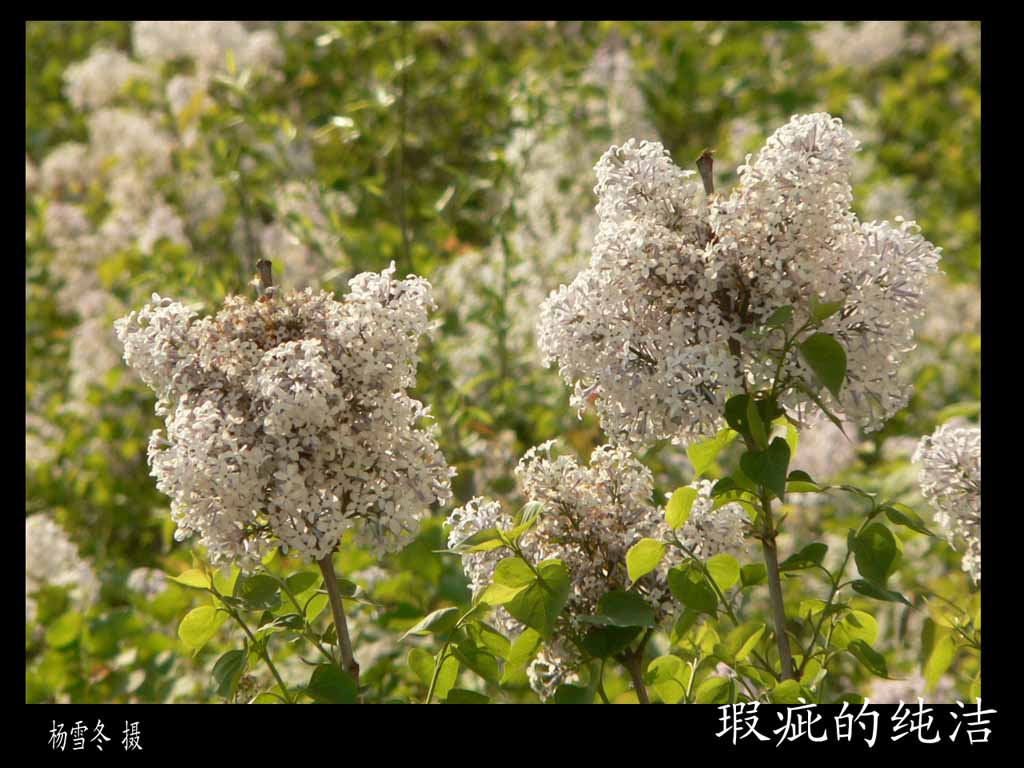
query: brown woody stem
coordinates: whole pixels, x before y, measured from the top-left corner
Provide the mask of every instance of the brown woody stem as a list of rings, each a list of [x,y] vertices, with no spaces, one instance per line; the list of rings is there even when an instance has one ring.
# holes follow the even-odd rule
[[[329,554],[318,562],[328,594],[341,654],[341,668],[352,677],[358,689],[360,668],[354,657],[342,600],[339,589],[334,569],[332,556]]]

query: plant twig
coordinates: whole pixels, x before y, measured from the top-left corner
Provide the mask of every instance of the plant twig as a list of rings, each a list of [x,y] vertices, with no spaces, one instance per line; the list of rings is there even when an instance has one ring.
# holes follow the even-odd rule
[[[761,497],[766,531],[761,540],[765,561],[777,643],[780,657],[782,680],[795,679],[792,656],[785,628],[785,616],[773,520],[769,493],[765,491]]]
[[[649,697],[643,680],[642,663],[642,651],[624,654],[618,658],[629,674],[632,681],[633,687],[641,704],[650,704]]]
[[[328,594],[341,654],[341,668],[350,675],[358,688],[360,667],[354,658],[343,605],[334,569],[332,555],[329,554],[318,562]]]

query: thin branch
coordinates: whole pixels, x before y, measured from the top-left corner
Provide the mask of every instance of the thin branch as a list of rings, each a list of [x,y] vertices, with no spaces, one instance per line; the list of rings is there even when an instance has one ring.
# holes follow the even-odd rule
[[[328,594],[342,659],[342,669],[352,676],[358,689],[360,667],[354,658],[343,605],[334,569],[332,555],[329,554],[318,562]]]

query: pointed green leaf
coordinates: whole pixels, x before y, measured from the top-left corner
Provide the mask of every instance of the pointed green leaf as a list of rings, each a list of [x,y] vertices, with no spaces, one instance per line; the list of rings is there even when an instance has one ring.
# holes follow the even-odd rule
[[[799,346],[802,357],[815,374],[819,381],[837,398],[846,375],[847,359],[845,350],[830,334],[816,333],[803,342]]]
[[[178,636],[190,650],[197,651],[203,647],[215,634],[225,619],[225,615],[219,612],[214,606],[206,605],[195,608],[185,615],[179,625]]]
[[[720,553],[707,560],[706,567],[717,585],[723,593],[736,584],[740,577],[740,566],[737,560],[727,553]]]
[[[713,465],[719,453],[725,448],[737,437],[738,433],[730,428],[724,428],[718,432],[716,436],[710,439],[687,447],[687,455],[694,467],[694,478],[700,478]]]
[[[664,543],[655,539],[644,538],[632,546],[627,553],[626,558],[628,576],[631,581],[635,582],[645,575],[655,570],[665,554],[666,548]]]
[[[305,690],[306,694],[319,703],[336,704],[348,704],[355,703],[357,694],[357,686],[352,677],[333,664],[321,664],[315,668]]]
[[[666,521],[671,529],[675,530],[685,525],[687,521],[694,502],[698,494],[694,487],[680,487],[675,491],[670,499],[666,508]]]
[[[444,632],[453,627],[457,621],[459,609],[455,607],[447,607],[433,611],[418,622],[401,636],[401,640],[411,635],[423,635]]]

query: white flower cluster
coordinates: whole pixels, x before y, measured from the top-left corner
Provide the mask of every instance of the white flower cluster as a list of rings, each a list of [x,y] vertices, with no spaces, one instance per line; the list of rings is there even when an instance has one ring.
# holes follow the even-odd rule
[[[135,22],[132,31],[132,40],[135,54],[142,59],[154,62],[188,59],[195,62],[198,74],[205,78],[227,70],[229,51],[238,68],[268,69],[282,64],[283,55],[273,29],[259,29],[251,32],[239,21],[164,21],[148,20]]]
[[[740,183],[729,196],[704,195],[692,172],[678,169],[660,144],[633,140],[609,150],[596,166],[600,226],[589,267],[544,301],[538,326],[538,342],[549,363],[557,361],[563,378],[575,387],[573,402],[580,408],[594,401],[606,431],[616,441],[648,442],[668,438],[683,445],[713,436],[723,426],[724,403],[732,395],[769,384],[775,378],[774,335],[755,333],[777,308],[793,306],[797,326],[808,318],[811,300],[843,303],[842,310],[825,320],[820,331],[833,335],[847,352],[847,375],[838,399],[821,389],[824,403],[867,430],[874,430],[906,403],[907,391],[897,378],[899,365],[912,346],[914,320],[919,316],[926,278],[937,269],[939,252],[906,221],[861,223],[850,209],[849,171],[856,143],[839,120],[820,113],[795,117],[770,137],[755,161],[739,168]],[[782,369],[782,378],[820,390],[811,369],[793,352]],[[804,420],[817,410],[805,396],[792,387],[780,400]]]
[[[41,467],[52,464],[57,457],[58,453],[54,445],[63,437],[60,429],[50,422],[36,413],[26,410],[25,451],[26,472],[35,471]]]
[[[544,503],[544,510],[533,527],[523,535],[520,544],[525,555],[535,562],[557,558],[566,565],[571,590],[564,612],[571,620],[557,628],[553,639],[545,644],[544,655],[534,659],[529,668],[530,684],[539,695],[550,696],[558,684],[567,680],[580,657],[564,633],[579,631],[582,626],[574,624],[575,617],[596,614],[598,601],[607,591],[630,587],[624,558],[629,548],[643,537],[663,538],[667,532],[662,511],[651,502],[653,483],[650,471],[625,450],[605,445],[594,450],[589,466],[580,466],[572,456],[553,456],[554,440],[528,450],[516,470],[525,499]],[[512,517],[503,512],[499,503],[477,497],[449,517],[451,547],[475,532],[493,527],[512,528]],[[497,564],[509,554],[505,550],[463,554],[463,567],[475,592],[490,582]],[[644,592],[660,605],[668,600],[666,563],[659,576],[643,577]],[[524,628],[503,610],[498,610],[498,626],[511,636]]]
[[[558,627],[528,671],[532,686],[541,696],[549,696],[560,682],[568,682],[579,657],[566,633],[578,633],[584,628],[578,617],[596,614],[599,599],[607,592],[631,587],[626,567],[626,552],[642,538],[666,539],[668,532],[663,510],[652,503],[653,481],[650,471],[624,448],[605,445],[594,450],[588,466],[581,466],[572,456],[555,456],[553,441],[532,448],[525,454],[516,470],[525,499],[545,504],[536,524],[521,537],[520,546],[533,563],[554,558],[563,561],[569,574],[570,592],[564,612],[570,619]],[[680,531],[680,539],[703,558],[742,547],[743,512],[735,503],[711,512],[710,483],[698,484],[700,496],[695,502],[687,525]],[[478,531],[496,527],[509,530],[514,520],[496,501],[476,498],[452,513],[447,521],[451,529],[448,543],[451,548]],[[641,578],[638,590],[653,604],[659,621],[670,613],[673,606],[667,580],[669,568],[682,560],[682,553],[670,549],[656,571]],[[463,567],[474,593],[488,585],[498,564],[509,552],[500,549],[463,554]],[[497,612],[497,625],[510,636],[522,631],[522,625],[500,608]]]
[[[905,21],[863,21],[852,25],[846,22],[832,21],[822,23],[821,28],[812,33],[811,38],[814,47],[825,55],[833,64],[860,69],[870,68],[893,57],[905,49],[907,45]]]
[[[962,566],[975,582],[981,582],[981,430],[979,426],[959,426],[955,424],[943,424],[931,435],[922,438],[913,457],[913,463],[920,465],[919,481],[922,494],[936,512],[936,520],[952,545],[958,539],[963,541],[965,548]]]
[[[64,91],[72,105],[85,114],[89,140],[62,144],[47,155],[37,169],[26,159],[26,191],[40,197],[44,236],[53,253],[48,269],[57,282],[57,302],[63,312],[77,317],[80,324],[70,335],[71,404],[80,405],[92,384],[101,383],[121,356],[109,320],[126,312],[122,303],[100,278],[102,263],[132,247],[143,255],[152,255],[161,241],[192,249],[191,237],[209,235],[225,204],[224,194],[211,171],[211,159],[203,146],[195,147],[200,112],[213,104],[206,93],[214,76],[226,70],[230,50],[237,65],[271,75],[284,58],[273,29],[250,30],[241,23],[213,21],[185,22],[139,21],[133,25],[134,55],[97,45],[87,58],[65,69]],[[127,85],[143,81],[165,94],[171,119],[161,103],[141,103],[128,97]],[[164,83],[164,62],[192,63],[189,74],[176,74]]]
[[[163,592],[167,585],[166,575],[161,570],[145,567],[134,568],[129,574],[125,585],[132,591],[138,593],[146,599],[151,600]]]
[[[83,610],[94,603],[99,593],[99,582],[88,563],[82,559],[64,529],[47,515],[38,514],[26,517],[25,530],[25,561],[26,623],[32,623],[35,619],[37,608],[33,594],[46,585],[68,588],[71,599],[78,608]]]
[[[869,69],[888,62],[896,57],[908,54],[918,54],[934,50],[938,40],[941,47],[960,52],[976,64],[980,56],[980,29],[976,21],[939,21],[919,22],[928,27],[917,31],[912,30],[905,21],[862,21],[854,23],[833,21],[825,23],[811,34],[811,43],[834,65],[845,66],[855,70]]]
[[[123,52],[97,46],[86,59],[68,66],[64,74],[65,85],[64,92],[70,103],[78,109],[95,109],[109,105],[122,93],[127,85],[133,81],[142,81],[150,79],[153,74],[149,68],[133,60]]]
[[[171,509],[179,540],[197,532],[213,563],[236,561],[242,568],[256,565],[273,538],[305,558],[320,559],[329,554],[346,531],[354,529],[357,540],[381,551],[395,550],[413,538],[431,503],[448,501],[450,471],[432,436],[417,424],[430,412],[404,391],[415,384],[417,344],[433,307],[429,283],[418,277],[394,280],[394,265],[380,274],[364,273],[350,280],[350,292],[341,303],[322,291],[265,296],[255,301],[230,296],[215,316],[200,319],[186,306],[154,294],[153,303],[115,323],[126,361],[158,395],[158,413],[166,416],[167,436],[154,432],[148,453],[158,488],[172,498]]]
[[[744,532],[749,524],[749,520],[742,506],[735,503],[725,504],[717,509],[713,509],[715,501],[711,496],[714,483],[707,480],[699,480],[691,485],[697,492],[687,522],[677,533],[680,542],[703,560],[724,553],[736,556],[742,553],[745,548]]]

